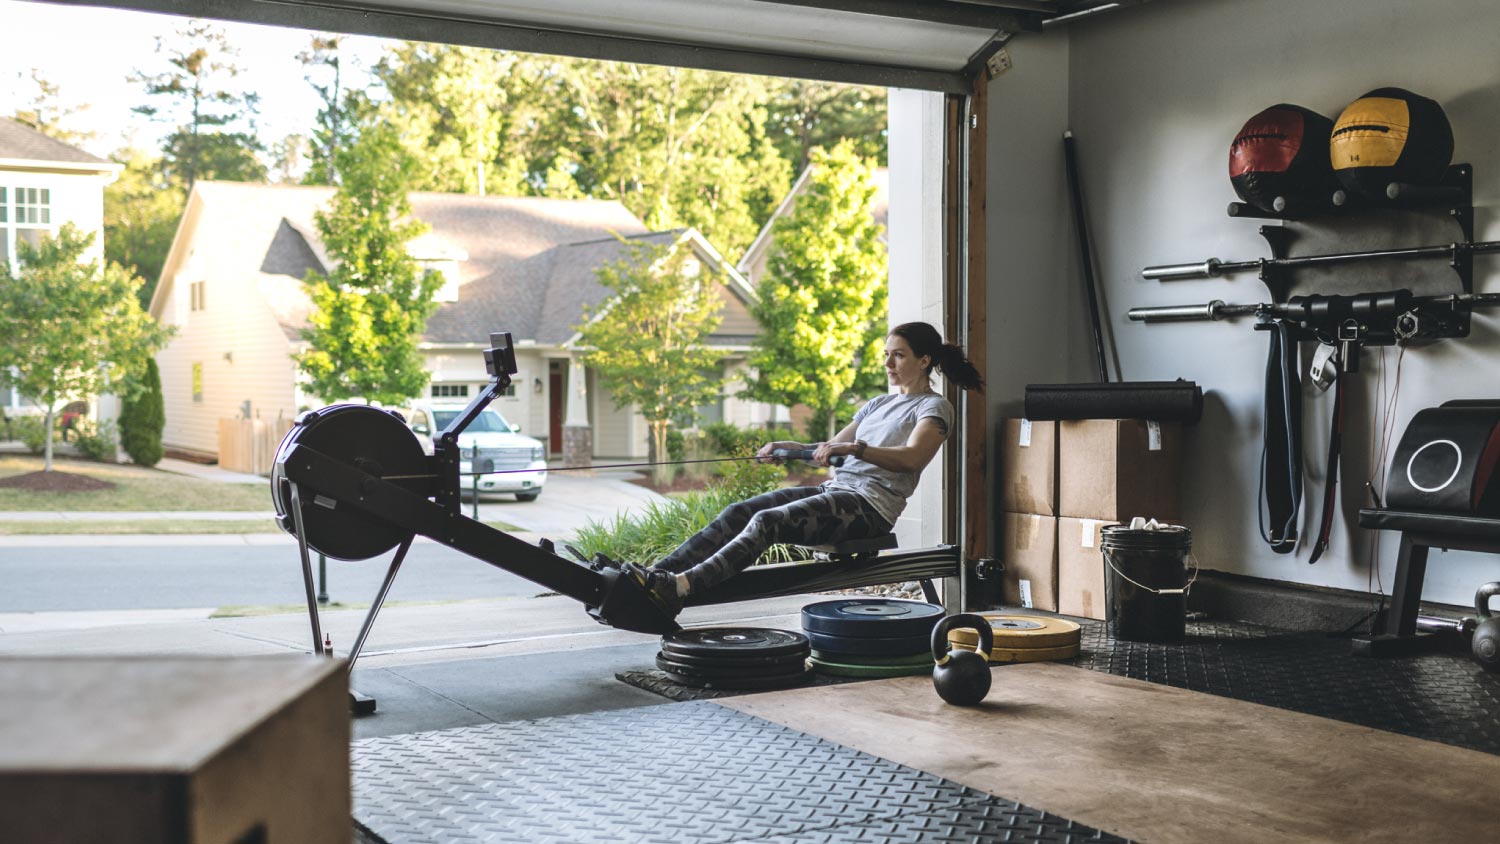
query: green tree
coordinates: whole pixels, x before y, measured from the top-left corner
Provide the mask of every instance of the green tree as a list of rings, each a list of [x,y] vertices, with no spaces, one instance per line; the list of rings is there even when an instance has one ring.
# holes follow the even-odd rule
[[[339,149],[334,162],[342,181],[327,209],[314,215],[319,235],[335,266],[327,277],[313,272],[303,281],[315,307],[303,336],[310,348],[294,357],[314,394],[331,401],[355,397],[391,405],[420,395],[429,379],[416,343],[436,305],[434,297],[443,280],[438,274],[424,272],[406,250],[408,242],[428,229],[413,217],[407,194],[415,165],[390,126],[380,125],[365,128],[356,144]]]
[[[808,189],[796,199],[792,213],[776,224],[774,252],[752,311],[763,328],[750,361],[756,373],[745,393],[754,399],[790,405],[805,404],[827,421],[828,437],[835,433],[836,409],[859,396],[855,388],[870,389],[869,372],[878,373],[881,362],[871,339],[883,336],[887,305],[887,252],[870,211],[874,193],[870,167],[858,158],[849,142],[843,142],[830,151],[814,150]]]
[[[148,358],[144,373],[133,390],[126,393],[119,418],[120,444],[135,464],[149,467],[157,464],[164,455],[162,436],[165,422],[164,403],[158,367],[154,358]]]
[[[104,254],[107,261],[118,263],[145,280],[139,291],[142,307],[148,307],[183,212],[185,197],[183,190],[163,175],[159,159],[136,149],[122,149],[111,157],[125,167],[116,180],[104,188]]]
[[[171,46],[158,37],[156,52],[165,58],[168,69],[152,74],[136,70],[129,81],[141,84],[152,102],[133,108],[135,112],[174,127],[166,142],[162,163],[163,173],[189,190],[197,179],[219,179],[237,181],[262,181],[265,177],[265,168],[257,156],[264,149],[255,134],[254,116],[258,108],[259,95],[237,89],[233,81],[240,71],[233,61],[237,53],[222,30],[202,20],[190,20],[177,34],[179,42]]]
[[[307,70],[306,79],[316,92],[322,104],[316,116],[308,152],[309,166],[303,178],[304,184],[337,185],[337,174],[334,167],[335,156],[347,138],[348,130],[347,100],[342,83],[342,61],[340,49],[344,35],[324,33],[313,35],[307,49],[297,55],[298,60]]]
[[[0,334],[0,370],[14,368],[8,380],[21,394],[45,408],[45,471],[52,471],[52,432],[55,415],[61,404],[76,397],[97,395],[109,386],[145,369],[146,363],[168,340],[171,330],[159,325],[141,309],[136,292],[142,280],[119,265],[85,259],[94,236],[65,223],[55,237],[45,237],[38,246],[18,243],[20,269],[16,273],[0,263],[0,312],[7,316],[8,329]]]
[[[93,140],[96,133],[76,130],[68,128],[76,116],[89,109],[90,104],[70,105],[63,100],[60,87],[43,76],[40,69],[32,68],[29,73],[30,80],[37,88],[29,102],[15,112],[13,118],[35,130],[61,142],[76,146]]]
[[[685,244],[674,247],[623,240],[627,257],[599,268],[596,279],[614,294],[599,307],[586,312],[584,324],[576,327],[587,350],[583,362],[594,369],[618,409],[636,405],[650,427],[649,461],[665,459],[669,428],[674,422],[693,418],[696,407],[709,403],[718,393],[721,383],[708,374],[720,370],[719,353],[703,345],[707,337],[719,326],[721,302],[715,290],[722,277],[703,268]]]
[[[885,89],[811,80],[787,79],[774,86],[766,106],[768,114],[767,129],[782,156],[791,163],[794,171],[799,173],[810,163],[812,150],[819,147],[830,149],[847,139],[859,156],[883,166],[887,159],[887,102]]]

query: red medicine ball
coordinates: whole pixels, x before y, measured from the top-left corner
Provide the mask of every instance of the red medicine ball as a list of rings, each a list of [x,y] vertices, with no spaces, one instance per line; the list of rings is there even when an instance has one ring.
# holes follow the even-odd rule
[[[1274,212],[1274,202],[1277,196],[1326,199],[1337,187],[1327,150],[1334,123],[1327,118],[1303,107],[1283,103],[1266,108],[1246,122],[1231,144],[1229,170],[1232,184],[1240,199],[1267,212]]]

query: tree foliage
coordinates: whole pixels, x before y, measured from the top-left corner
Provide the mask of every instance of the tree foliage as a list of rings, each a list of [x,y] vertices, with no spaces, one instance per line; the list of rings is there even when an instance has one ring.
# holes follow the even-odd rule
[[[45,237],[36,248],[25,242],[18,244],[20,269],[15,273],[0,263],[0,313],[6,314],[8,329],[0,334],[0,370],[15,368],[8,380],[23,395],[46,409],[46,470],[52,470],[52,428],[56,411],[62,403],[75,397],[96,395],[131,374],[143,372],[150,357],[167,342],[171,332],[151,319],[140,307],[137,292],[142,280],[116,263],[100,263],[85,257],[95,237],[65,223],[54,237]]]
[[[135,112],[173,127],[163,151],[162,168],[167,176],[188,190],[198,178],[240,181],[263,181],[267,171],[256,155],[265,149],[257,137],[254,119],[258,106],[258,95],[238,89],[234,82],[240,71],[234,60],[237,52],[220,28],[197,19],[188,21],[177,34],[177,41],[170,44],[158,37],[156,53],[165,59],[166,69],[155,73],[136,71],[129,80],[142,85],[152,102],[133,108]]]
[[[589,350],[584,357],[585,365],[593,367],[618,409],[635,405],[651,427],[650,459],[654,462],[667,455],[667,436],[671,424],[692,419],[696,408],[716,398],[719,388],[720,353],[705,346],[706,338],[719,326],[721,303],[717,291],[723,277],[704,268],[685,242],[674,247],[623,240],[627,257],[599,268],[597,280],[614,294],[600,308],[587,311],[584,323],[576,328],[581,334],[580,345]]]
[[[140,150],[123,149],[112,157],[124,167],[117,179],[104,188],[104,253],[106,260],[118,263],[145,280],[139,291],[141,305],[147,308],[158,281],[185,204],[185,195],[181,188],[164,177],[159,160]]]
[[[796,198],[792,213],[776,225],[774,250],[753,311],[762,328],[750,361],[757,374],[745,391],[754,399],[790,405],[804,404],[827,419],[831,437],[836,408],[858,396],[879,382],[881,359],[872,342],[883,336],[887,309],[887,254],[870,210],[875,191],[870,167],[856,156],[851,143],[843,142],[830,151],[814,150],[811,160],[812,171],[806,191]]]
[[[324,247],[335,265],[327,276],[313,272],[303,281],[314,305],[310,327],[302,333],[310,348],[295,357],[311,392],[331,402],[358,396],[368,401],[395,404],[420,395],[429,378],[416,343],[436,305],[434,295],[443,283],[440,275],[424,272],[406,250],[408,241],[426,231],[428,226],[413,219],[407,193],[415,165],[390,126],[366,127],[355,144],[341,149],[334,158],[341,182],[327,209],[316,213],[315,222]]]
[[[321,103],[311,134],[307,141],[307,154],[309,165],[303,179],[304,184],[335,185],[338,180],[333,160],[349,134],[348,99],[343,88],[343,69],[340,49],[344,36],[330,33],[313,34],[307,49],[297,55],[298,60],[307,70],[306,79],[317,94]]]
[[[165,421],[164,400],[158,367],[154,358],[150,358],[135,390],[128,392],[124,398],[119,419],[120,445],[136,465],[155,466],[164,456],[162,437]]]
[[[809,164],[812,150],[819,147],[830,149],[847,138],[859,156],[884,166],[887,160],[887,103],[884,89],[812,80],[788,79],[773,87],[766,107],[768,112],[768,130],[779,152],[791,165],[794,172],[799,173]]]
[[[96,133],[76,130],[69,127],[75,117],[91,107],[87,103],[76,105],[66,102],[62,96],[60,87],[46,78],[38,68],[32,68],[29,73],[30,80],[37,88],[30,100],[13,114],[14,119],[51,138],[75,146],[92,141]]]

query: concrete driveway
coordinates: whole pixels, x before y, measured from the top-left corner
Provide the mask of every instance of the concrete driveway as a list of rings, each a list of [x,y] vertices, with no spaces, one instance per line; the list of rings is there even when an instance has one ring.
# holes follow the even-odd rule
[[[502,521],[516,526],[527,532],[539,533],[554,537],[570,536],[590,521],[605,522],[619,514],[637,512],[652,502],[666,501],[664,497],[644,487],[631,483],[627,479],[642,476],[629,470],[550,471],[541,496],[534,502],[517,502],[509,496],[480,499],[479,510],[481,519]],[[464,501],[464,514],[472,513],[471,502]]]

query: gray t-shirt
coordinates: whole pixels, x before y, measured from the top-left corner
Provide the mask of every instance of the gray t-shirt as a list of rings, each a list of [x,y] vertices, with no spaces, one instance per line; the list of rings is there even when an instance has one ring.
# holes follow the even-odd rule
[[[954,413],[951,403],[938,393],[923,393],[914,395],[888,394],[877,396],[865,404],[854,416],[856,438],[864,441],[871,447],[897,447],[905,445],[919,420],[928,417],[940,418],[945,432],[951,429]],[[849,455],[842,466],[835,470],[834,478],[824,483],[821,488],[855,492],[868,501],[880,515],[894,525],[916,487],[920,473],[904,473],[887,470]]]

